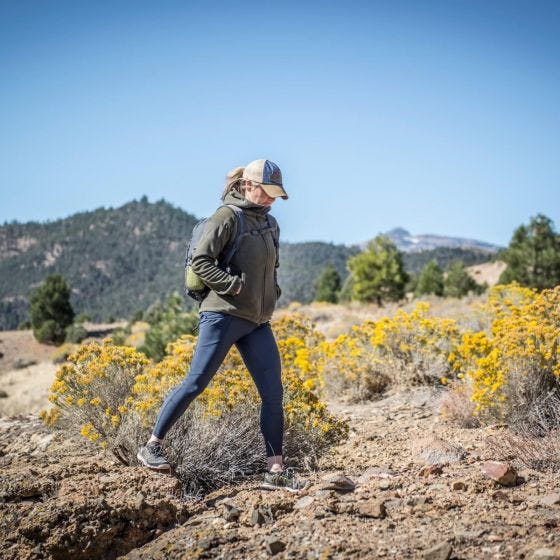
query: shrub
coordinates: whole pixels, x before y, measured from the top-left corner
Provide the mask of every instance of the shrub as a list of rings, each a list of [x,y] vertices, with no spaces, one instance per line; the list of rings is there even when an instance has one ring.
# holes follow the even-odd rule
[[[167,353],[159,363],[150,362],[144,355],[131,348],[115,346],[108,339],[102,344],[92,343],[81,347],[57,373],[57,378],[51,389],[51,400],[61,410],[63,419],[71,419],[67,427],[80,430],[82,435],[107,447],[124,463],[134,464],[138,445],[147,439],[161,405],[169,390],[182,381],[189,367],[197,339],[191,335],[186,335],[168,345]],[[258,395],[237,351],[231,351],[211,384],[188,409],[166,437],[166,444],[186,492],[192,494],[214,488],[264,467],[264,447],[259,429]],[[302,317],[282,317],[274,326],[283,363],[283,371],[285,418],[285,456],[293,466],[312,467],[324,449],[347,436],[347,425],[330,414],[313,389],[320,387],[320,369],[311,357],[323,339]]]
[[[560,388],[560,286],[552,290],[545,290],[539,294],[529,289],[513,285],[496,287],[490,292],[488,307],[491,318],[490,332],[466,333],[459,348],[455,369],[469,377],[473,384],[473,398],[478,413],[514,423],[529,418],[530,412],[538,403],[540,407],[548,395],[557,394]]]
[[[183,300],[178,294],[174,294],[167,299],[165,307],[154,310],[150,317],[153,321],[144,336],[144,343],[139,349],[149,357],[155,360],[160,360],[164,357],[167,344],[175,340],[185,333],[193,333],[196,329],[198,325],[198,315],[194,313],[185,313],[182,309]]]
[[[65,338],[66,342],[74,343],[78,344],[88,337],[88,333],[82,324],[75,324],[77,323],[71,325],[66,329],[66,333]]]

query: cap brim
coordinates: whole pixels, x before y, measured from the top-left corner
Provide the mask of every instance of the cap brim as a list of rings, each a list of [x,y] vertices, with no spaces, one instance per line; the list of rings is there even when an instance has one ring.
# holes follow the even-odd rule
[[[281,186],[272,184],[261,184],[261,187],[267,195],[273,198],[277,198],[280,197],[286,200],[289,198],[285,190]]]

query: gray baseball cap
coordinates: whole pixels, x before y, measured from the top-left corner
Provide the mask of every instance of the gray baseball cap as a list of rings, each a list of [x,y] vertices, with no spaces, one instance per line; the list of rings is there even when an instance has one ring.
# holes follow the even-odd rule
[[[282,184],[282,174],[279,167],[272,161],[265,159],[261,159],[250,162],[245,168],[241,178],[259,183],[267,195],[273,198],[281,197],[285,200],[289,198]]]

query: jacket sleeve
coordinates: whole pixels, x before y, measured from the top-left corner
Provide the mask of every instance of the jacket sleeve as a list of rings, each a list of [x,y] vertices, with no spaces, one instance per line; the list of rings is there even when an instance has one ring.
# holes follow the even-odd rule
[[[217,266],[217,262],[223,251],[236,233],[237,219],[230,208],[221,207],[207,221],[204,232],[193,255],[192,262],[192,269],[208,287],[219,295],[234,294],[240,289],[241,279],[228,273]]]
[[[275,284],[277,295],[277,299],[279,299],[282,293],[282,291],[278,283],[277,276],[277,272],[280,264],[279,257],[279,248],[280,230],[278,224],[276,223],[277,230],[276,245],[276,257],[274,275]]]

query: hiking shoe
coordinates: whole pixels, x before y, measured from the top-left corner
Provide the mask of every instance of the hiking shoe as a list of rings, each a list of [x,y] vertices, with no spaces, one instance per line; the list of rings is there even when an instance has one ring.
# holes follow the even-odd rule
[[[144,465],[152,469],[161,470],[168,470],[172,469],[170,464],[164,456],[162,452],[161,443],[153,441],[140,448],[137,454],[137,459]]]
[[[293,492],[299,492],[305,489],[309,486],[309,481],[296,478],[292,470],[286,469],[279,472],[269,472],[265,473],[263,482],[261,486],[264,489],[281,489]]]

